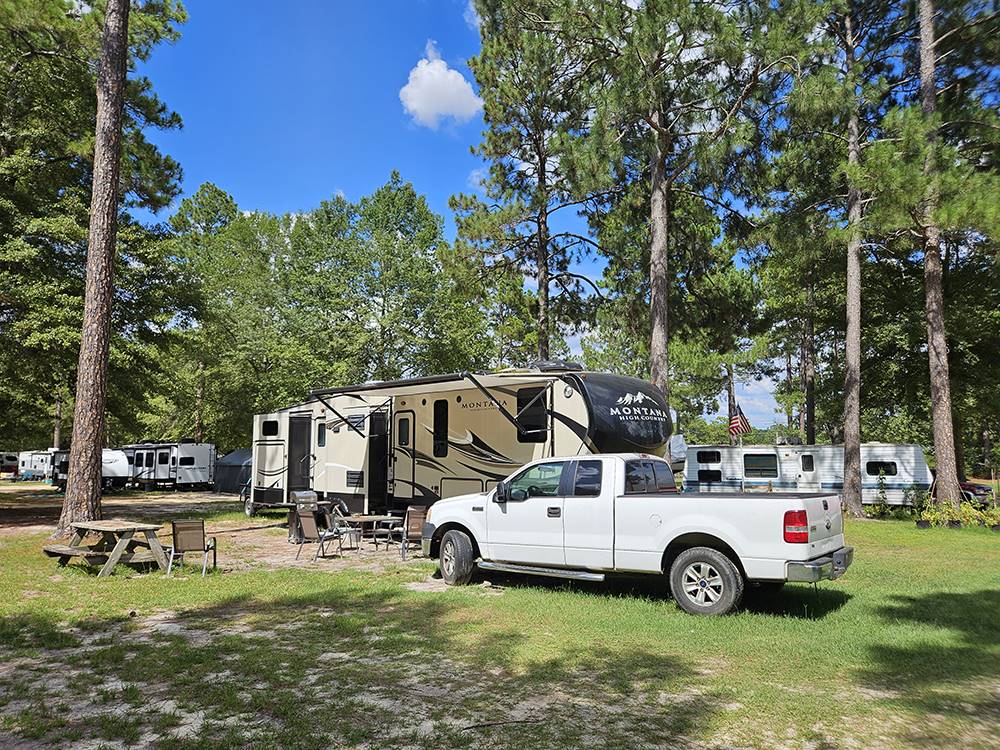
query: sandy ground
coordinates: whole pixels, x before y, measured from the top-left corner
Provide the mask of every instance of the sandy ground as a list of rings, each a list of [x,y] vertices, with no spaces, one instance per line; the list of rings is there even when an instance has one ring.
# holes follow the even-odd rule
[[[206,534],[218,539],[218,564],[224,571],[254,568],[308,567],[335,570],[347,568],[378,570],[388,564],[400,562],[400,549],[381,545],[377,551],[370,540],[365,539],[358,550],[345,547],[343,554],[339,554],[335,543],[328,546],[328,555],[314,563],[315,545],[306,545],[297,560],[298,546],[287,542],[287,522],[284,514],[272,512],[265,515],[237,520],[207,521]],[[178,491],[130,492],[106,495],[102,500],[103,518],[126,518],[162,521],[165,528],[158,533],[165,543],[169,543],[169,522],[195,514],[237,512],[243,509],[236,496],[208,492]],[[64,496],[50,486],[40,483],[2,481],[0,485],[0,535],[53,532],[58,519]],[[419,556],[419,550],[411,549],[411,554]]]

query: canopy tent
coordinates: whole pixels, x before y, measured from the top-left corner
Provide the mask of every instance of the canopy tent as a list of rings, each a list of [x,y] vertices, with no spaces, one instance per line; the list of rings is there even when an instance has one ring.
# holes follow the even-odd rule
[[[252,455],[250,449],[237,449],[218,459],[215,468],[215,478],[214,491],[218,493],[225,493],[238,494],[250,479],[251,473]]]

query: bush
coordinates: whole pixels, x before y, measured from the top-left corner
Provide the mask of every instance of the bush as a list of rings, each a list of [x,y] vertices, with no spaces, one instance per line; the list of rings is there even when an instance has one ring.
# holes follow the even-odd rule
[[[986,526],[996,526],[1000,525],[1000,506],[993,505],[982,512],[983,522]]]
[[[950,521],[962,521],[959,509],[955,507],[952,503],[946,503],[942,505],[930,504],[920,513],[920,519],[927,521],[936,526],[945,526]]]
[[[959,519],[964,526],[975,526],[983,524],[983,512],[969,502],[962,502],[958,510]]]

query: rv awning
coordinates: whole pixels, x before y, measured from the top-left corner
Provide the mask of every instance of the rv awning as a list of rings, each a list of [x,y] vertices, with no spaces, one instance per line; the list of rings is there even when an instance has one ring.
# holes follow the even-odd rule
[[[367,396],[401,396],[464,390],[476,387],[475,381],[488,388],[516,385],[527,383],[547,383],[560,378],[565,373],[544,373],[536,371],[514,371],[502,373],[456,373],[390,381],[375,381],[354,385],[310,391],[312,396],[326,396],[349,395],[362,397]]]

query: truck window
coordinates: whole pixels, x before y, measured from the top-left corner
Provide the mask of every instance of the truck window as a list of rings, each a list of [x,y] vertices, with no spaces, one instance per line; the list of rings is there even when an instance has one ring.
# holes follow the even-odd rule
[[[528,497],[552,497],[558,494],[561,476],[565,462],[560,461],[549,463],[539,464],[529,468],[510,481],[510,490],[522,490],[526,492]]]
[[[667,463],[660,461],[652,461],[654,473],[656,492],[672,492],[676,490],[673,473]]]
[[[651,462],[645,461],[633,460],[626,462],[625,489],[625,494],[644,494],[655,492],[655,479],[653,469]]]
[[[530,388],[522,388],[517,391],[517,411],[519,424],[524,428],[524,432],[518,432],[517,439],[519,443],[544,443],[547,438],[547,414],[545,388],[532,387]]]
[[[598,460],[578,461],[573,488],[573,496],[588,497],[594,497],[601,495],[602,469],[602,462]]]
[[[814,458],[812,454],[801,454],[801,468],[803,472],[814,472]]]
[[[698,463],[721,463],[721,452],[716,450],[717,451],[697,451],[696,458]]]
[[[448,455],[448,401],[445,399],[434,400],[433,409],[433,455],[436,457],[443,457]]]
[[[897,464],[892,461],[868,461],[866,464],[866,474],[870,476],[878,476],[881,474],[885,476],[894,476],[898,474]]]
[[[744,476],[750,478],[775,478],[778,476],[777,463],[777,456],[773,453],[769,454],[744,454]]]

